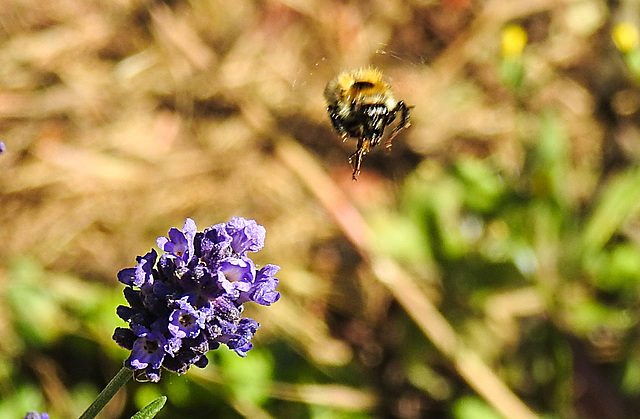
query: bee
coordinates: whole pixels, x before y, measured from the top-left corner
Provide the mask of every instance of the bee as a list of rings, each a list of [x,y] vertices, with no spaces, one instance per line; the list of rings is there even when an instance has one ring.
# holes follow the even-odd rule
[[[328,83],[324,91],[328,112],[334,129],[344,142],[349,138],[354,138],[358,140],[356,151],[349,156],[349,161],[353,168],[352,178],[357,181],[363,157],[382,140],[385,128],[393,123],[399,113],[400,121],[392,131],[385,145],[386,149],[391,149],[392,141],[401,130],[410,126],[410,108],[402,101],[396,101],[390,85],[383,80],[382,72],[374,68],[368,67],[340,73]]]

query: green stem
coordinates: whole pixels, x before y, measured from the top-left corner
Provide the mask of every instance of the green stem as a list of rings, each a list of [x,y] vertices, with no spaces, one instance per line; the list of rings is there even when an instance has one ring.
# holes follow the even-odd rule
[[[113,397],[132,377],[132,372],[124,366],[107,385],[94,401],[80,417],[79,419],[94,419],[97,415]]]

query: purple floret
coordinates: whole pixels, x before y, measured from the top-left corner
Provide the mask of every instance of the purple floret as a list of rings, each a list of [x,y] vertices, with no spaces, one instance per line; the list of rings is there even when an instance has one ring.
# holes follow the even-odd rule
[[[243,358],[254,345],[250,342],[260,325],[254,320],[242,316],[245,302],[254,302],[267,306],[279,300],[281,294],[276,291],[278,279],[274,277],[280,266],[269,264],[259,269],[246,253],[259,251],[264,245],[266,229],[252,220],[234,216],[229,222],[217,224],[198,233],[194,220],[187,218],[181,231],[172,227],[166,237],[158,237],[157,244],[164,252],[159,257],[155,250],[136,258],[136,267],[122,269],[117,278],[126,286],[124,293],[128,305],[120,305],[116,311],[119,317],[128,323],[128,328],[116,328],[113,338],[119,345],[131,352],[125,364],[138,380],[158,382],[161,367],[177,373],[185,373],[192,364],[201,368],[208,364],[207,352],[225,344]]]
[[[264,227],[256,223],[255,220],[248,220],[241,217],[233,217],[226,225],[227,232],[232,238],[231,246],[236,254],[243,255],[248,251],[255,252],[259,251],[264,245],[266,230]]]
[[[134,332],[137,337],[133,345],[132,353],[125,363],[133,369],[145,369],[150,366],[153,369],[157,369],[161,366],[165,355],[164,350],[166,339],[162,332],[149,330],[140,325]]]
[[[197,309],[187,301],[188,297],[184,297],[174,302],[176,308],[169,316],[168,330],[173,336],[181,339],[184,338],[193,338],[197,336],[204,327],[206,317],[203,311]]]
[[[194,219],[187,218],[181,231],[175,228],[171,228],[168,232],[168,237],[158,237],[156,241],[159,248],[173,255],[184,264],[188,263],[191,258],[194,254],[194,244],[193,240],[197,229]]]
[[[237,299],[241,292],[245,292],[249,290],[255,279],[255,267],[252,261],[246,257],[242,259],[233,257],[229,257],[220,261],[217,273],[217,279],[219,287],[225,291],[232,299]]]
[[[248,292],[242,293],[238,301],[242,302],[253,301],[262,305],[268,306],[276,302],[280,299],[280,293],[275,290],[279,284],[279,280],[273,276],[280,270],[280,266],[271,264],[266,265],[257,272],[255,280]]]
[[[49,414],[44,412],[43,413],[39,413],[34,411],[29,411],[24,418],[25,419],[49,419]]]
[[[153,268],[156,262],[157,252],[153,249],[144,256],[138,256],[136,259],[138,263],[135,267],[124,269],[118,272],[118,280],[126,285],[134,285],[141,288],[144,285],[153,283]]]

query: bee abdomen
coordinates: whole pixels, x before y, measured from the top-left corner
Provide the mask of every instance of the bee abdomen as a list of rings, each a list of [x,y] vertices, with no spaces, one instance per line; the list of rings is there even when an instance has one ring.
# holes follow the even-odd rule
[[[360,115],[358,123],[362,125],[365,137],[370,138],[372,143],[372,146],[377,144],[382,136],[385,128],[388,125],[389,121],[388,122],[390,112],[386,105],[382,104],[365,104],[360,106],[357,114]]]

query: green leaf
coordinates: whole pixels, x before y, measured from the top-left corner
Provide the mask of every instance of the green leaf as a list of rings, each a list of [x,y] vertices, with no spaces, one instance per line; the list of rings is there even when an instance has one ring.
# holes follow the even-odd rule
[[[457,161],[455,165],[455,171],[463,186],[465,203],[474,210],[485,212],[494,210],[505,190],[505,183],[491,166],[485,162],[481,160],[470,158],[465,158]]]
[[[232,351],[219,351],[218,355],[221,368],[225,383],[235,397],[259,405],[267,399],[272,382],[273,364],[273,360],[269,353],[254,349],[245,358],[241,357]]]
[[[623,331],[632,327],[636,320],[633,314],[626,310],[620,310],[606,305],[600,302],[589,300],[574,303],[568,310],[566,314],[567,323],[569,324],[573,333],[582,336],[586,336],[593,331],[604,328]]]
[[[540,116],[540,129],[538,141],[532,156],[532,190],[537,198],[552,198],[559,203],[567,202],[571,185],[567,176],[568,172],[568,139],[562,122],[552,110],[548,110]]]
[[[583,241],[586,251],[591,251],[601,248],[607,243],[617,230],[619,230],[626,220],[637,214],[640,209],[640,169],[635,169],[621,174],[609,182],[602,188],[603,192],[595,208],[591,217],[587,222],[583,236]]]
[[[147,405],[132,417],[131,419],[150,419],[156,416],[156,415],[162,408],[165,404],[167,400],[167,396],[160,396]]]
[[[404,262],[427,263],[430,258],[430,253],[429,244],[419,226],[408,217],[402,217],[395,213],[389,212],[381,211],[369,217],[369,223],[374,233],[373,241],[379,253],[391,256],[396,260]]]
[[[456,419],[503,419],[500,415],[482,400],[477,397],[468,396],[457,399],[453,407],[453,414]]]
[[[640,258],[638,258],[640,251],[637,246],[627,243],[623,243],[612,248],[610,252],[603,251],[596,253],[586,261],[586,266],[592,271],[594,284],[599,288],[608,291],[625,290],[632,293],[636,287],[640,284]]]
[[[500,77],[503,83],[511,89],[516,90],[521,87],[525,72],[524,64],[520,56],[515,58],[504,58],[499,64]]]

